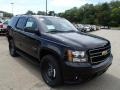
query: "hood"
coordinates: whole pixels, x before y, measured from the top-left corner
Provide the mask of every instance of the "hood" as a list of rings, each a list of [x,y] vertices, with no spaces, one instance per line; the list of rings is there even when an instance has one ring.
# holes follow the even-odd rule
[[[83,49],[91,49],[105,46],[108,42],[108,41],[100,37],[94,35],[90,35],[77,32],[71,32],[67,33],[60,33],[48,34],[53,38],[55,38],[61,42],[63,42],[63,43],[68,45],[69,46],[76,48]]]

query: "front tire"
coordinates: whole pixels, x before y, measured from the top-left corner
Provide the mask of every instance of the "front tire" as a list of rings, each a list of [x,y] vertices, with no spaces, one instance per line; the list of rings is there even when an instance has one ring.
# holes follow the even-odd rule
[[[45,82],[45,83],[52,87],[58,86],[58,85],[62,84],[62,79],[60,69],[58,63],[54,57],[50,55],[47,55],[43,57],[41,61],[41,66],[40,64],[41,68],[41,73],[43,78]]]

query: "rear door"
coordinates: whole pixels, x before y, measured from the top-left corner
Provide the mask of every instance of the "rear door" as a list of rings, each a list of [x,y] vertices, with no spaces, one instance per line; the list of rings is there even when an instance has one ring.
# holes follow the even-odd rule
[[[16,47],[20,49],[20,50],[24,50],[23,47],[22,43],[24,39],[24,30],[23,30],[26,23],[27,19],[26,17],[20,17],[15,27],[14,34],[13,32],[14,36],[14,40]]]

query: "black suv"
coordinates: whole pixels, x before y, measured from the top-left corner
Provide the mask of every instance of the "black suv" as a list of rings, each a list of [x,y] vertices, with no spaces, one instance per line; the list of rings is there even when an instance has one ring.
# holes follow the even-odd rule
[[[62,84],[63,82],[68,83],[78,83],[82,80],[90,79],[96,76],[98,76],[105,72],[112,63],[112,59],[113,59],[111,52],[111,46],[109,41],[103,38],[93,35],[83,33],[78,31],[70,22],[63,18],[50,16],[43,16],[33,15],[35,16],[29,15],[17,15],[19,16],[14,16],[9,23],[8,28],[9,34],[8,32],[9,49],[11,56],[15,57],[18,54],[23,55],[23,54],[27,56],[29,58],[35,58],[32,60],[38,60],[40,64],[41,72],[43,78],[46,83],[51,86],[56,86]]]

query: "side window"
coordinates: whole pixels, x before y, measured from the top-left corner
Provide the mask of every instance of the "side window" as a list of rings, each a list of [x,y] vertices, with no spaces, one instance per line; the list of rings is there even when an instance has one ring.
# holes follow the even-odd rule
[[[27,20],[28,19],[24,17],[20,17],[16,26],[16,28],[23,30],[26,22]]]
[[[36,21],[32,18],[29,18],[25,26],[25,28],[28,28],[29,30],[33,30],[37,29],[37,25]]]
[[[8,25],[13,27],[14,26],[15,26],[19,18],[20,17],[14,17],[9,21]]]

